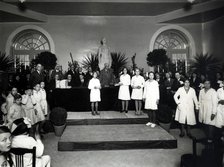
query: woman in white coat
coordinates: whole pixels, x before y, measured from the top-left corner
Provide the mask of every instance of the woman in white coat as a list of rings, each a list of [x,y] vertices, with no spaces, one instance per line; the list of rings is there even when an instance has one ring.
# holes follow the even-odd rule
[[[144,89],[143,98],[145,102],[145,109],[148,110],[149,122],[145,125],[149,126],[150,124],[153,129],[156,125],[156,112],[158,109],[158,105],[160,97],[159,94],[159,85],[157,81],[155,80],[154,79],[154,74],[153,72],[149,72],[149,78],[145,83]]]
[[[135,100],[135,106],[136,110],[135,114],[137,115],[141,115],[142,113],[141,109],[142,107],[143,91],[144,86],[145,82],[144,78],[140,75],[140,70],[136,68],[135,71],[135,76],[133,76],[131,80],[131,84],[132,90],[131,99]]]
[[[185,123],[187,126],[187,135],[191,138],[192,136],[190,130],[190,125],[194,125],[196,124],[196,120],[195,111],[194,109],[198,110],[198,101],[196,95],[196,93],[194,89],[190,87],[190,82],[187,78],[187,80],[185,80],[184,85],[183,87],[180,87],[174,95],[174,99],[177,105],[176,113],[175,116],[175,120],[179,122],[181,125],[181,130],[180,137],[183,137],[185,134],[184,129]]]
[[[214,120],[217,110],[217,103],[218,105],[217,92],[212,88],[211,87],[211,82],[208,80],[207,79],[204,83],[204,87],[201,91],[200,89],[199,98],[199,122],[203,124],[204,124],[204,128],[205,132],[206,135],[209,140],[213,138],[214,127],[215,123],[215,118]]]
[[[120,85],[118,95],[118,99],[120,99],[122,104],[122,108],[121,112],[124,112],[124,110],[127,114],[128,110],[128,103],[130,99],[130,93],[129,89],[130,83],[131,81],[130,76],[131,75],[127,74],[127,68],[125,68],[123,69],[123,73],[120,77],[120,82],[118,83],[119,87]]]
[[[222,84],[222,87],[217,90],[218,104],[216,117],[215,122],[215,126],[218,128],[222,128],[224,125],[224,87]]]

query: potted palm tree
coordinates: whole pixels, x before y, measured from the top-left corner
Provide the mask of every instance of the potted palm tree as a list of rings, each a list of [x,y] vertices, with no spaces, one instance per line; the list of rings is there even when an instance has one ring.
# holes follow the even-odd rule
[[[214,73],[221,71],[222,67],[221,61],[212,55],[206,54],[204,54],[200,53],[202,54],[197,54],[195,57],[191,66],[192,70],[196,71],[197,73],[204,74],[204,73],[209,75],[212,76],[213,76]]]
[[[14,59],[12,57],[8,56],[5,55],[7,54],[0,52],[0,84],[2,89],[5,90],[7,89],[8,75],[8,73],[14,71],[13,69],[14,67]]]
[[[55,134],[56,136],[60,136],[62,135],[66,125],[67,113],[67,111],[65,109],[60,107],[56,107],[55,109],[54,107],[50,114],[50,120],[52,123],[54,127]]]
[[[127,65],[128,59],[125,55],[125,53],[117,52],[111,52],[112,63],[111,68],[113,69],[115,77],[118,78],[119,76],[120,71],[121,73],[122,68],[123,68]]]

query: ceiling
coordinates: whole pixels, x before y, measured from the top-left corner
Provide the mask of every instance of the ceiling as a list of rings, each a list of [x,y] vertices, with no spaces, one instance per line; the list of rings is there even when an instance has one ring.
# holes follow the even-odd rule
[[[193,8],[183,12],[184,8],[186,5],[187,0],[106,0],[63,0],[26,0],[24,4],[27,10],[22,12],[18,10],[18,0],[0,0],[0,22],[27,22],[40,21],[44,22],[47,20],[47,16],[53,15],[68,16],[66,15],[87,16],[149,16],[158,18],[168,16],[175,12],[178,17],[171,17],[161,21],[158,23],[201,23],[205,22],[224,16],[224,0],[195,0],[193,7]],[[197,11],[194,6],[198,6]],[[218,6],[216,3],[222,4]],[[181,13],[182,15],[177,14]]]
[[[182,8],[184,5],[184,3],[119,3],[93,2],[46,2],[42,3],[38,2],[27,2],[26,4],[27,8],[48,15],[79,15],[100,16],[134,16],[153,16],[166,13],[175,10]]]

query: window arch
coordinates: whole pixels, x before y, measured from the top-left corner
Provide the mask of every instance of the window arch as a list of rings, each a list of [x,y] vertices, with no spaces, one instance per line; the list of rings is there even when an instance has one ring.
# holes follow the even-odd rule
[[[48,39],[44,34],[39,31],[32,29],[28,29],[24,30],[15,35],[14,39],[12,41],[11,49],[11,53],[14,57],[15,63],[15,67],[18,62],[19,64],[20,65],[24,65],[25,67],[30,65],[30,61],[35,58],[38,54],[44,51],[51,51],[51,48],[50,43]]]
[[[169,29],[171,30],[166,30],[162,32],[156,37],[153,47],[153,49],[165,49],[167,52],[168,57],[171,58],[172,61],[175,62],[178,60],[183,61],[187,61],[187,60],[189,57],[189,43],[186,37],[183,33],[179,31],[174,29]]]

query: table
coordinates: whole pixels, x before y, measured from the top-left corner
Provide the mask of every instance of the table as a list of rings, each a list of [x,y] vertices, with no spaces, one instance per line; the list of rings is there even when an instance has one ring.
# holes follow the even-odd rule
[[[80,87],[81,88],[61,89],[54,89],[52,93],[53,107],[62,107],[66,109],[68,111],[78,112],[79,111],[89,111],[91,110],[89,97],[90,91],[88,88],[84,88]],[[102,111],[115,110],[119,110],[121,106],[119,101],[118,98],[118,93],[119,87],[106,87],[101,89],[101,101],[99,104],[99,110]],[[134,105],[132,100],[129,103],[130,109],[134,109]]]

